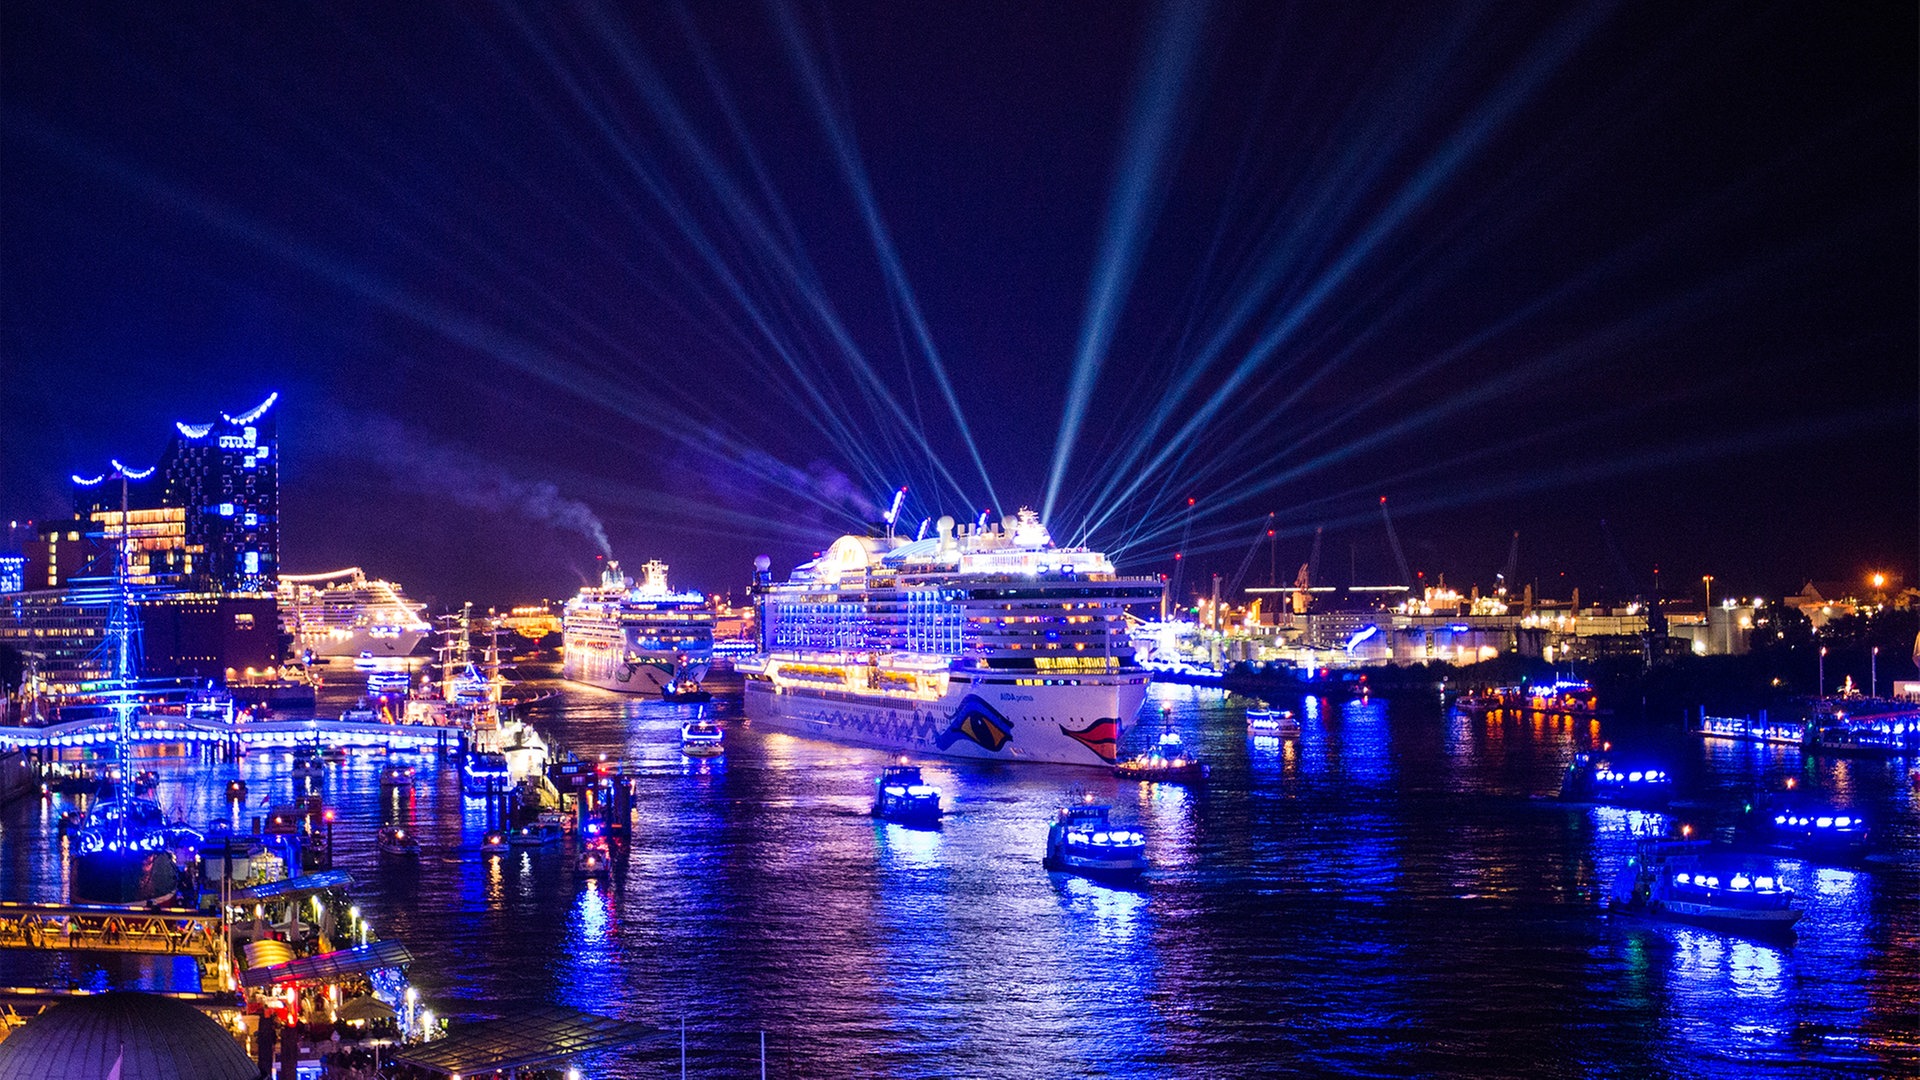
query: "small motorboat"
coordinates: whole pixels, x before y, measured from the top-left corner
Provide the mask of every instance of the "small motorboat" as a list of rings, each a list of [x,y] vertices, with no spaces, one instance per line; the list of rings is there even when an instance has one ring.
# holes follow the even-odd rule
[[[133,791],[136,796],[151,795],[158,785],[158,772],[153,770],[144,770],[135,774],[132,784]]]
[[[229,801],[238,802],[245,802],[248,792],[248,787],[245,781],[241,779],[236,779],[229,782],[226,787],[226,797]]]
[[[413,786],[416,775],[415,767],[410,765],[390,764],[382,768],[380,781],[383,786],[399,788],[409,788]]]
[[[292,776],[298,779],[302,778],[317,779],[323,778],[325,774],[324,762],[317,747],[309,746],[300,746],[293,749],[292,762]]]
[[[489,830],[483,837],[480,848],[483,855],[495,855],[508,853],[511,847],[507,832],[500,830]]]
[[[1208,767],[1185,749],[1177,732],[1169,726],[1151,751],[1117,763],[1112,768],[1114,775],[1122,778],[1151,782],[1174,783],[1191,785],[1205,782],[1208,774]]]
[[[1710,846],[1706,841],[1641,840],[1635,855],[1616,877],[1611,896],[1611,908],[1618,913],[1675,922],[1760,938],[1790,938],[1803,912],[1791,905],[1795,893],[1776,877],[1763,871],[1707,865],[1704,856]]]
[[[924,826],[937,825],[942,817],[941,794],[938,788],[925,783],[919,767],[905,764],[885,766],[877,780],[871,812],[872,816],[903,824]]]
[[[1109,821],[1110,807],[1091,802],[1091,795],[1084,800],[1061,808],[1049,829],[1044,864],[1049,870],[1076,874],[1097,879],[1128,881],[1138,878],[1148,865],[1145,853],[1145,838],[1140,832],[1116,827]]]
[[[672,704],[703,704],[711,702],[713,697],[712,693],[704,690],[698,683],[687,680],[673,680],[665,684],[662,689],[663,700]]]
[[[1299,738],[1302,729],[1299,721],[1291,711],[1261,708],[1247,710],[1246,716],[1249,733],[1257,737],[1285,738]]]
[[[328,764],[343,765],[349,762],[349,752],[345,747],[335,746],[326,749],[323,754],[323,758]]]
[[[378,667],[378,660],[368,651],[362,651],[354,661],[355,670],[372,671]]]
[[[1660,811],[1666,808],[1672,798],[1672,780],[1665,770],[1617,768],[1608,761],[1589,752],[1579,752],[1567,767],[1559,797],[1562,802],[1616,805]]]
[[[681,736],[681,751],[685,756],[697,758],[712,758],[724,754],[724,738],[722,730],[714,721],[702,717],[683,725]]]
[[[511,833],[509,843],[514,847],[542,847],[560,844],[565,838],[565,828],[560,815],[552,812],[542,812],[536,820],[521,826]]]
[[[420,852],[420,844],[412,832],[403,826],[395,825],[387,825],[380,828],[378,832],[376,842],[379,852],[384,855],[418,858]]]
[[[590,842],[582,846],[576,862],[576,870],[583,876],[605,876],[610,870],[610,852],[604,839],[594,842]]]

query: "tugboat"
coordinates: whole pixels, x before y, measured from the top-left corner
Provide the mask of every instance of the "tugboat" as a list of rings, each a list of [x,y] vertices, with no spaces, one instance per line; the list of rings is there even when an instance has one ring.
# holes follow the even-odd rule
[[[507,854],[511,846],[506,832],[499,830],[489,830],[483,837],[481,844],[481,851],[483,855]]]
[[[475,751],[467,754],[462,766],[462,787],[465,795],[477,797],[507,792],[512,786],[511,772],[504,754],[493,751]]]
[[[1642,840],[1635,855],[1615,880],[1611,897],[1612,909],[1619,913],[1676,922],[1759,938],[1790,939],[1802,911],[1791,906],[1794,894],[1777,877],[1736,868],[1717,868],[1704,865],[1701,855],[1709,846],[1706,841]]]
[[[1659,811],[1666,808],[1672,796],[1672,783],[1668,772],[1656,769],[1617,769],[1608,761],[1587,751],[1576,754],[1566,771],[1559,797],[1562,802],[1616,805]]]
[[[542,812],[536,820],[520,827],[511,833],[510,844],[514,847],[542,847],[559,844],[564,840],[565,830],[560,815],[552,812]]]
[[[1118,763],[1112,767],[1112,772],[1118,777],[1143,781],[1194,785],[1202,783],[1207,779],[1208,769],[1199,759],[1186,751],[1177,732],[1170,725],[1151,751]]]
[[[925,783],[919,767],[902,763],[884,767],[876,782],[874,799],[871,810],[872,816],[911,826],[938,826],[942,817],[939,789]]]
[[[671,704],[703,704],[711,702],[713,697],[712,693],[702,689],[699,683],[689,678],[676,678],[668,681],[662,688],[662,696],[664,701]]]
[[[1043,866],[1052,871],[1071,873],[1096,879],[1125,882],[1137,879],[1147,867],[1144,836],[1138,832],[1114,827],[1109,821],[1110,807],[1093,803],[1089,794],[1083,801],[1060,808],[1049,830]]]
[[[1246,716],[1249,732],[1256,737],[1289,738],[1299,738],[1302,729],[1299,721],[1290,710],[1276,710],[1267,708],[1247,709]]]
[[[389,764],[382,768],[380,781],[383,786],[398,788],[411,788],[414,784],[416,773],[415,767],[410,765]]]
[[[724,754],[724,738],[722,730],[714,721],[701,717],[682,726],[681,751],[685,756],[697,758],[711,758]]]
[[[420,846],[418,841],[407,828],[397,825],[386,825],[379,829],[376,842],[380,854],[406,858],[417,858],[420,853]]]
[[[1866,818],[1844,809],[1838,809],[1787,796],[1756,799],[1734,828],[1734,844],[1741,848],[1797,857],[1811,862],[1847,864],[1858,862],[1870,852],[1870,831]]]

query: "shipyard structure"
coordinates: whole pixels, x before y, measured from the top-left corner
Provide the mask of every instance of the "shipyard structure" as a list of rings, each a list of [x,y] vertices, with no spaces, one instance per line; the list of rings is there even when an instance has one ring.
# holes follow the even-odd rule
[[[18,549],[0,562],[0,642],[22,654],[29,672],[21,706],[62,698],[113,674],[103,647],[115,585],[115,552],[124,550],[127,597],[143,643],[142,673],[149,677],[217,682],[274,667],[281,652],[275,595],[279,577],[277,395],[270,395],[250,411],[198,424],[179,423],[157,462],[141,469],[113,459],[102,468],[72,475],[73,516],[28,523]]]

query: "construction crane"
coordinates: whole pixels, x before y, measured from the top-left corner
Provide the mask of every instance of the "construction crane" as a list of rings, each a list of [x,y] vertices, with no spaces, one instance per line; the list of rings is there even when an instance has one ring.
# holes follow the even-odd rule
[[[1510,547],[1504,569],[1498,574],[1500,591],[1505,592],[1511,591],[1517,572],[1517,563],[1520,534],[1517,530],[1512,533]]]
[[[1320,583],[1322,542],[1324,527],[1316,527],[1307,565],[1308,586]]]
[[[1273,527],[1275,516],[1271,511],[1262,523],[1228,587],[1228,594],[1232,595],[1238,592],[1252,564],[1262,540],[1275,536]]]
[[[1410,591],[1414,586],[1414,578],[1406,559],[1388,510],[1386,496],[1379,498],[1379,506],[1393,554],[1400,572],[1402,582]]]
[[[1618,585],[1624,589],[1623,600],[1636,598],[1640,595],[1637,582],[1623,553],[1619,547],[1606,520],[1602,519],[1599,524],[1618,578]]]
[[[1184,595],[1182,591],[1184,552],[1190,540],[1192,520],[1194,515],[1195,499],[1190,497],[1186,500],[1187,512],[1183,522],[1181,540],[1174,556],[1174,568],[1170,584],[1169,596],[1176,610],[1184,604]]]

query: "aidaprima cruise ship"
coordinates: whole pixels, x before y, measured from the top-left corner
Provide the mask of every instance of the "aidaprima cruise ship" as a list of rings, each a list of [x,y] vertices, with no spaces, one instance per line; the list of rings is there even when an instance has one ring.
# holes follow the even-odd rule
[[[773,583],[767,559],[758,561],[755,590],[762,652],[744,662],[746,715],[758,726],[868,746],[973,759],[1109,766],[1146,693],[1147,674],[1135,661],[1125,618],[1130,605],[1158,606],[1162,587],[1157,578],[1120,578],[1104,553],[1056,546],[1037,515],[1023,509],[1013,522],[955,529],[952,518],[940,518],[936,536],[920,540],[843,535],[819,558],[795,568],[786,583]]]

